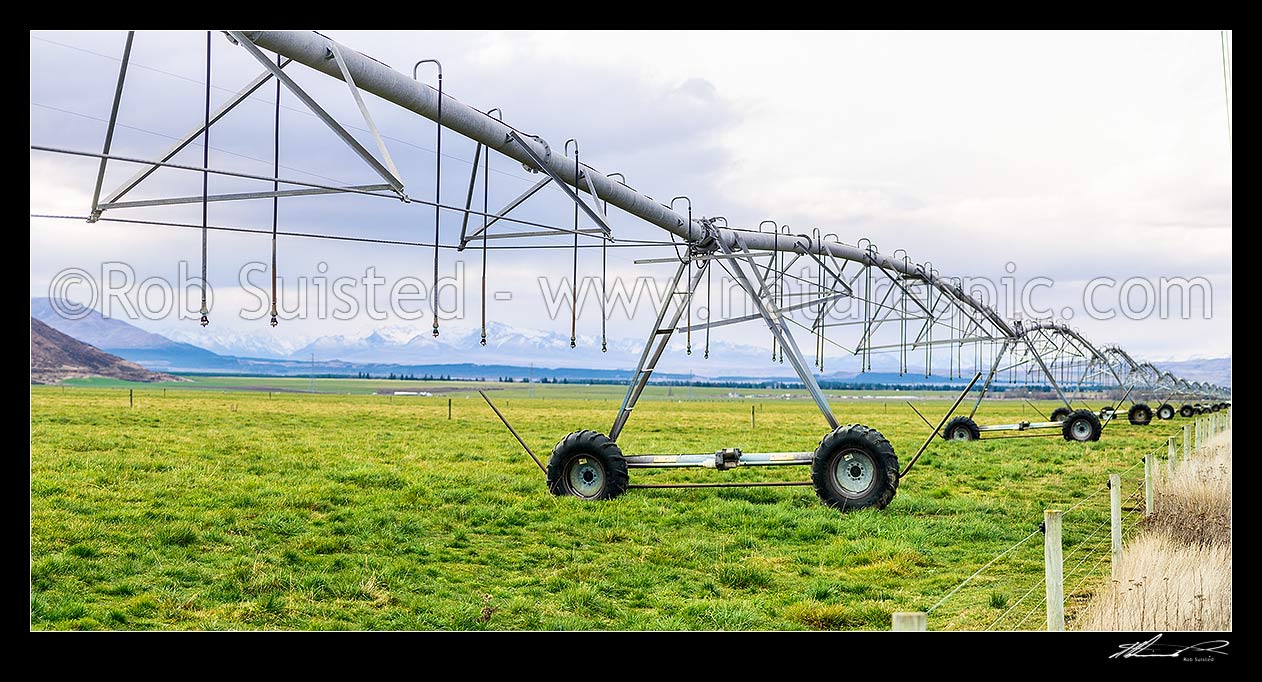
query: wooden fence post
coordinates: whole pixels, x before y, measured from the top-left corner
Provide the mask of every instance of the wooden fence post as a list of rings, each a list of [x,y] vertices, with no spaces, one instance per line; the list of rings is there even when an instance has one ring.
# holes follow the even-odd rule
[[[1177,450],[1174,436],[1168,437],[1167,468],[1167,473],[1171,478],[1174,474],[1177,466]]]
[[[449,398],[448,403],[448,419],[451,420],[452,418],[452,400],[453,399]]]
[[[129,389],[129,407],[134,407],[134,400],[133,389]]]
[[[1186,461],[1190,455],[1190,424],[1184,424],[1183,429],[1183,459]]]
[[[1045,541],[1044,545],[1047,631],[1064,631],[1063,561],[1062,532],[1062,520],[1063,512],[1059,510],[1045,510],[1044,525]]]
[[[892,615],[892,631],[927,631],[927,614],[924,612],[894,612]]]
[[[1154,456],[1150,453],[1144,457],[1144,485],[1145,503],[1144,516],[1146,517],[1154,513],[1154,487],[1153,483],[1155,476]]]
[[[1121,499],[1122,487],[1120,474],[1109,474],[1110,502],[1111,538],[1111,551],[1112,573],[1113,579],[1117,579],[1117,575],[1122,547],[1122,530]]]

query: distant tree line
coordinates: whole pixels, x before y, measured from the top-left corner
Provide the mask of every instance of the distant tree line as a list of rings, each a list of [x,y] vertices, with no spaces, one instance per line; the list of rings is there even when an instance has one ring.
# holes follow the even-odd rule
[[[724,380],[702,379],[665,379],[650,382],[654,386],[730,388],[774,390],[781,389],[787,390],[804,388],[803,382],[791,380]],[[820,387],[827,390],[891,390],[910,391],[955,390],[962,388],[962,383],[931,382],[911,383],[872,382],[844,380],[820,380]],[[342,379],[348,378],[385,380],[469,382],[487,382],[487,377],[454,376],[449,374],[423,374],[390,372],[384,376],[361,371],[354,374],[344,373],[328,373],[293,375],[300,377]],[[530,377],[496,376],[495,381],[503,383],[517,383],[603,385],[625,385],[630,377],[608,378],[573,378],[552,376]],[[1011,393],[1018,397],[1034,397],[1040,394],[1054,394],[1052,386],[1047,384],[1016,384],[994,383],[987,390],[992,393]],[[1073,387],[1073,392],[1098,391],[1118,392],[1117,387],[1093,384]],[[187,372],[188,375],[219,376],[215,372]]]

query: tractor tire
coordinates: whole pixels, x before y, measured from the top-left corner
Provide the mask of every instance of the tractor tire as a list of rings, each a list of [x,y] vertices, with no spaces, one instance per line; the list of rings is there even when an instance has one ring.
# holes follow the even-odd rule
[[[615,498],[626,492],[629,480],[627,463],[618,446],[605,435],[589,430],[580,430],[570,434],[554,447],[548,463],[546,477],[549,490],[555,495],[571,495],[586,500],[606,500]]]
[[[947,440],[964,441],[974,441],[980,439],[980,431],[978,426],[972,418],[965,416],[957,416],[948,423],[942,433],[942,437]]]
[[[851,424],[838,427],[822,439],[815,453],[811,470],[811,478],[817,495],[825,505],[844,511],[871,507],[882,509],[894,498],[899,482],[899,465],[893,447],[883,435],[876,430],[860,424]]]
[[[1180,407],[1179,412],[1180,416],[1186,418],[1190,418],[1196,414],[1195,409],[1189,404],[1184,404]]]
[[[1163,403],[1156,411],[1157,418],[1163,420],[1170,420],[1175,416],[1176,412],[1174,407],[1168,403]]]
[[[1221,409],[1221,404],[1215,403],[1210,408],[1212,412],[1219,412],[1222,408]]]
[[[1131,406],[1128,412],[1128,419],[1130,424],[1143,426],[1147,425],[1152,421],[1153,413],[1151,409],[1147,404],[1142,403],[1138,403]]]
[[[1071,412],[1069,408],[1061,406],[1052,411],[1050,420],[1054,422],[1063,422],[1065,418],[1069,416]]]
[[[1098,441],[1102,431],[1102,425],[1097,415],[1089,410],[1084,409],[1073,412],[1064,422],[1062,429],[1062,434],[1065,440],[1079,442]]]

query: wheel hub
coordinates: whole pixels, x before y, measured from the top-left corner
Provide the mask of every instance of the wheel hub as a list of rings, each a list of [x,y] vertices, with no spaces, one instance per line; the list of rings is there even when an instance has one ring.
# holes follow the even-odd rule
[[[598,460],[588,457],[578,457],[571,462],[567,474],[567,479],[571,490],[576,496],[584,498],[593,498],[598,496],[604,488],[605,482],[605,474],[603,466]]]
[[[871,487],[875,479],[875,466],[870,456],[860,450],[850,450],[842,453],[838,456],[834,465],[834,481],[839,489],[843,494],[856,496],[865,492]]]
[[[1076,440],[1083,441],[1087,440],[1090,436],[1092,429],[1091,425],[1086,419],[1082,419],[1075,422],[1071,428],[1072,434]]]

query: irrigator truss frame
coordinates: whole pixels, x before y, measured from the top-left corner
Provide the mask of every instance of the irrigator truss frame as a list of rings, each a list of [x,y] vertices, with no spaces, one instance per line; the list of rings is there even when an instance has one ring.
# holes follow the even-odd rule
[[[866,238],[853,247],[826,233],[792,234],[788,227],[767,220],[756,229],[731,228],[721,216],[694,217],[690,199],[685,213],[661,203],[579,160],[577,142],[569,139],[559,156],[543,138],[522,132],[492,114],[464,105],[443,91],[441,64],[429,58],[418,62],[411,78],[320,33],[307,31],[224,31],[225,36],[252,56],[264,70],[219,107],[196,126],[153,161],[110,154],[134,33],[128,33],[103,150],[100,154],[32,145],[33,150],[99,158],[100,164],[88,222],[97,222],[108,211],[157,206],[340,194],[382,197],[434,206],[436,238],[441,210],[463,213],[458,251],[488,240],[568,235],[614,241],[608,207],[616,207],[681,239],[684,252],[670,258],[636,260],[637,264],[677,262],[668,297],[660,309],[607,436],[588,431],[575,432],[559,443],[546,467],[492,403],[491,407],[548,477],[553,492],[604,499],[633,487],[706,487],[754,485],[814,485],[824,502],[839,507],[885,506],[899,483],[983,374],[979,371],[901,473],[891,446],[877,431],[861,425],[840,425],[812,370],[822,368],[829,343],[859,357],[867,370],[874,352],[899,352],[901,373],[911,353],[925,351],[925,373],[931,372],[934,348],[946,347],[962,373],[962,348],[999,347],[967,417],[957,417],[941,435],[954,440],[952,427],[967,420],[971,436],[1000,431],[1062,428],[1069,440],[1097,440],[1071,436],[1071,425],[1060,420],[979,426],[971,419],[999,375],[1022,371],[1048,383],[1071,416],[1078,414],[1056,375],[1075,379],[1078,392],[1105,379],[1124,391],[1122,402],[1138,387],[1142,398],[1200,400],[1213,410],[1227,406],[1221,387],[1188,382],[1133,359],[1116,345],[1100,350],[1070,326],[1049,322],[1010,322],[964,290],[960,278],[943,278],[930,263],[914,263],[905,252],[885,256]],[[705,331],[710,329],[761,319],[771,333],[773,359],[786,357],[831,430],[815,451],[748,453],[732,448],[706,453],[622,455],[616,444],[674,334],[690,334]],[[327,185],[170,163],[173,157],[273,78],[301,101],[380,178],[381,183],[349,186]],[[365,91],[437,123],[439,132],[447,128],[477,143],[464,207],[442,205],[438,186],[433,203],[411,198],[363,99]],[[694,467],[724,470],[742,466],[812,465],[812,482],[628,485],[625,469]],[[273,182],[271,191],[124,201],[125,196],[161,167]],[[494,152],[515,160],[543,178],[497,212],[471,209],[481,156]],[[378,151],[372,153],[287,74],[295,63],[345,82]],[[729,273],[756,307],[756,314],[691,324],[691,303],[701,281],[716,265]],[[508,215],[547,185],[555,185],[576,205],[573,229],[516,220]],[[101,200],[106,166],[110,160],[144,166]],[[863,321],[829,322],[827,314],[845,297],[863,304]],[[789,272],[800,260],[819,273],[799,295],[787,292],[786,279],[803,280]],[[827,337],[828,328],[861,325],[861,339],[852,349]],[[815,362],[809,364],[789,325],[808,330],[815,338]],[[417,69],[427,62],[438,66],[438,89],[417,79]],[[491,233],[490,227],[501,220],[545,229]],[[785,313],[805,309],[817,311],[809,328]],[[899,331],[898,342],[877,344],[875,336],[882,329]],[[846,487],[886,485],[885,495]],[[597,227],[579,229],[579,211]],[[484,225],[470,229],[469,216],[482,216]],[[1100,411],[1105,424],[1114,417],[1115,407]],[[585,477],[597,466],[600,488]],[[874,281],[888,288],[877,302]],[[566,447],[579,454],[558,463]],[[605,461],[603,453],[611,448],[618,456]]]

